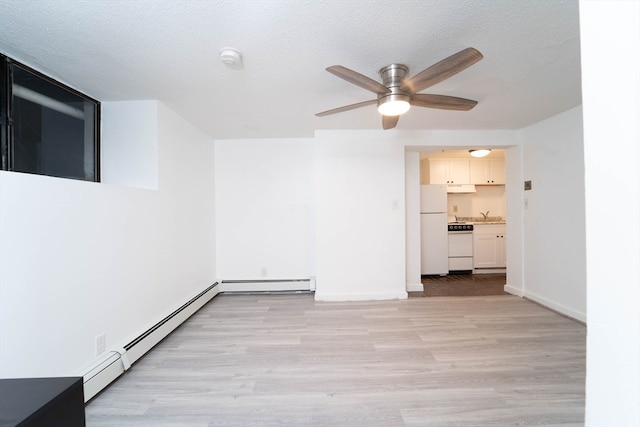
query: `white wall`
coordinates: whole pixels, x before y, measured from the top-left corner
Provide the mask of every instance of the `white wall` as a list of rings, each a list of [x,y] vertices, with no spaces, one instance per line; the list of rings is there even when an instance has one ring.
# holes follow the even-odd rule
[[[586,281],[584,197],[584,167],[582,121],[582,108],[577,107],[536,124],[522,130],[523,148],[523,178],[532,182],[532,190],[524,192],[524,243],[525,263],[524,267],[525,281],[524,295],[547,306],[586,322]]]
[[[120,124],[116,119],[119,109],[106,105],[102,123],[104,130],[103,146],[118,145],[123,156],[138,143],[138,138],[152,138],[157,132],[159,189],[155,191],[18,173],[0,172],[0,264],[2,273],[0,287],[0,377],[77,375],[99,358],[95,353],[95,336],[105,333],[107,350],[122,346],[211,284],[215,278],[213,238],[213,144],[208,138],[160,103],[126,104],[131,121],[140,127],[130,133],[112,132]],[[112,141],[110,136],[117,135],[127,141]]]
[[[318,131],[315,138],[316,200],[316,223],[317,285],[316,298],[320,300],[377,299],[406,298],[405,281],[405,198],[404,146],[394,138],[395,132],[385,133],[381,131]]]
[[[507,147],[517,143],[516,131],[318,131],[314,139],[269,139],[216,141],[217,259],[219,280],[251,280],[301,278],[317,273],[316,298],[321,299],[363,299],[406,298],[406,290],[417,290],[421,285],[419,275],[419,240],[417,250],[411,251],[411,235],[407,235],[409,220],[404,207],[419,206],[419,193],[412,199],[404,193],[411,186],[405,181],[415,174],[415,186],[419,185],[418,151],[440,147],[471,147],[477,144],[499,147]],[[419,218],[419,211],[416,207],[415,216]],[[415,164],[408,161],[413,155]],[[417,273],[410,274],[413,266]]]
[[[588,320],[587,345],[586,426],[640,426],[640,257],[640,122],[640,55],[640,1],[580,1],[580,17],[585,137],[584,141],[586,197],[587,297]],[[619,224],[624,224],[624,230],[614,229]]]
[[[456,215],[460,217],[482,217],[481,212],[485,213],[489,210],[489,216],[506,218],[506,190],[504,185],[496,185],[494,186],[476,186],[476,193],[460,194],[448,194],[447,201],[449,215]],[[458,211],[454,213],[454,206],[458,206]]]
[[[314,275],[313,204],[314,179],[313,156],[313,139],[256,139],[252,140],[219,140],[215,142],[216,156],[215,170],[216,176],[217,254],[218,276],[219,280],[307,279]]]
[[[101,183],[151,189],[158,189],[158,128],[157,123],[158,105],[157,101],[149,100],[132,102],[110,102],[101,104],[101,113],[103,122],[101,138],[102,142],[100,149],[101,155]],[[113,123],[118,123],[117,126],[104,126],[105,117]]]

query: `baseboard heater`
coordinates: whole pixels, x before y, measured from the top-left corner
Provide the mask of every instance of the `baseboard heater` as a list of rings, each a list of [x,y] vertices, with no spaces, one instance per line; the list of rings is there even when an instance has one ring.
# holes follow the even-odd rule
[[[315,277],[303,279],[265,280],[222,280],[220,286],[220,292],[228,293],[257,292],[276,292],[315,291]]]
[[[122,348],[109,353],[100,361],[82,375],[84,380],[84,398],[86,403],[95,396],[117,378],[130,368],[133,363],[139,359],[152,348],[220,292],[220,285],[216,282],[160,321]]]

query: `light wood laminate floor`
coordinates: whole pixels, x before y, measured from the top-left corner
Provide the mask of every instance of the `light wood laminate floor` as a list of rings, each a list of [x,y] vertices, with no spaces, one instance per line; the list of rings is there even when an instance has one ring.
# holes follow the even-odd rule
[[[585,326],[516,296],[412,298],[403,301],[315,303],[311,294],[289,295],[219,295],[135,365],[127,373],[85,407],[88,427],[330,426],[500,426],[507,425],[582,426],[584,416]]]

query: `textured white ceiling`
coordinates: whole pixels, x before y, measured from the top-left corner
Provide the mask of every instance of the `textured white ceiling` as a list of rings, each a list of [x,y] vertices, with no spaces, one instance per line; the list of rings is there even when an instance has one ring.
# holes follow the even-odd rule
[[[0,0],[0,51],[57,78],[102,101],[158,99],[216,138],[311,136],[316,129],[381,129],[381,120],[374,105],[319,119],[313,113],[374,98],[374,94],[337,78],[323,69],[338,63],[379,81],[377,70],[391,63],[405,63],[413,74],[466,47],[474,47],[484,54],[483,60],[455,76],[422,92],[477,99],[480,103],[470,112],[446,111],[415,107],[400,119],[397,129],[518,129],[581,104],[578,0],[384,0],[74,0]],[[220,48],[230,46],[242,51],[245,63],[239,68],[228,67],[217,58]]]

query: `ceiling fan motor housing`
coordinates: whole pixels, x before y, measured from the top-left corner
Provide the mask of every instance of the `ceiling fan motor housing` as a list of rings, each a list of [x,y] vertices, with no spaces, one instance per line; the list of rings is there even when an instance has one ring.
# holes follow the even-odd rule
[[[391,64],[379,70],[379,74],[383,80],[383,84],[388,87],[398,87],[401,85],[409,71],[408,67],[403,64]]]
[[[403,64],[391,64],[379,70],[379,73],[383,81],[383,84],[389,88],[390,92],[388,93],[378,95],[378,106],[379,106],[388,102],[399,101],[410,102],[410,95],[406,92],[400,89],[400,87],[405,79],[409,71],[408,67]]]

